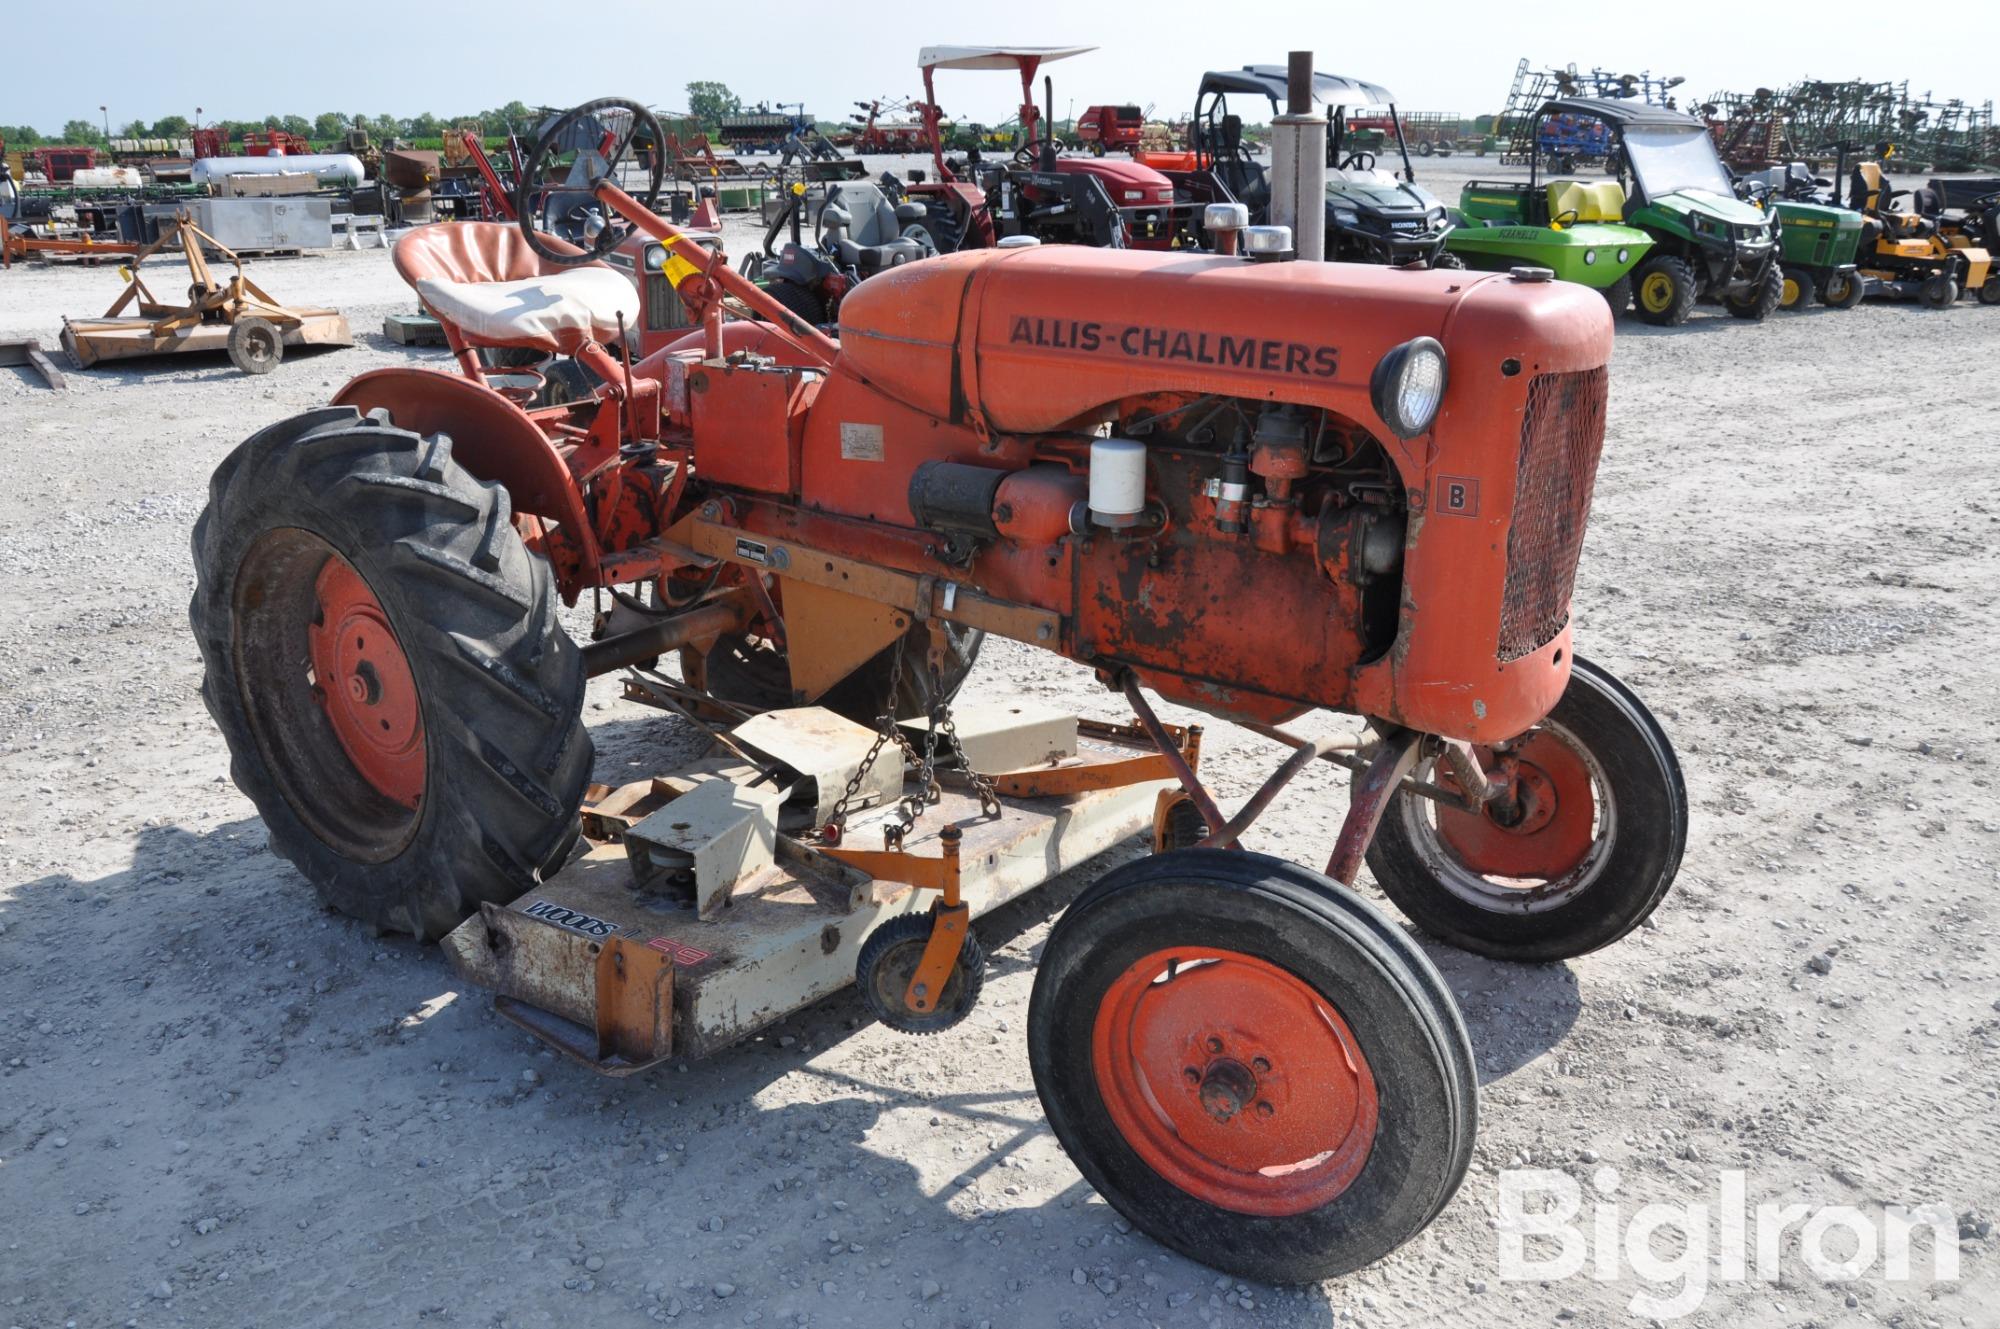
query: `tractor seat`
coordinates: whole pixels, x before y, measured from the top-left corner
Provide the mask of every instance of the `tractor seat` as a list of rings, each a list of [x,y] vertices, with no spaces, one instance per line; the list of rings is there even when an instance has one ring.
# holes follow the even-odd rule
[[[456,330],[471,345],[533,348],[551,353],[574,354],[587,342],[607,342],[619,337],[621,315],[626,329],[639,327],[641,308],[636,287],[628,277],[601,261],[569,268],[549,263],[531,249],[516,224],[464,222],[430,225],[411,231],[396,244],[395,266],[433,315]],[[581,252],[553,237],[544,237],[553,249]]]
[[[832,189],[820,216],[824,240],[842,265],[853,266],[863,276],[928,256],[928,251],[919,242],[902,237],[902,222],[886,195],[872,181],[843,182]]]
[[[1548,184],[1549,218],[1554,221],[1574,211],[1577,223],[1622,223],[1626,200],[1622,187],[1615,181],[1586,182],[1577,180],[1557,180]]]

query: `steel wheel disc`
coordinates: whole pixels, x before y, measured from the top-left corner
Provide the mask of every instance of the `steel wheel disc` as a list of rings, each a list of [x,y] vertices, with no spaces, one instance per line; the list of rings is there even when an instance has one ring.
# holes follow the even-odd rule
[[[1218,1208],[1254,1216],[1285,1217],[1320,1208],[1342,1194],[1359,1175],[1372,1149],[1380,1113],[1373,1073],[1346,1023],[1323,996],[1293,973],[1248,953],[1188,946],[1153,952],[1120,973],[1101,998],[1093,1032],[1092,1061],[1099,1094],[1115,1127],[1151,1169],[1182,1190]]]
[[[1408,821],[1414,843],[1423,848],[1440,883],[1470,903],[1535,912],[1562,903],[1594,882],[1616,832],[1616,811],[1605,775],[1587,751],[1552,722],[1546,722],[1514,745],[1526,813],[1514,826],[1504,825],[1487,810],[1472,812],[1423,799],[1403,799],[1399,814]],[[1448,769],[1438,763],[1427,776],[1448,789],[1458,788]],[[1482,763],[1491,764],[1492,751],[1476,748]]]
[[[1641,285],[1640,294],[1641,301],[1650,312],[1663,312],[1671,306],[1673,297],[1673,281],[1663,273],[1653,273],[1648,276]]]
[[[307,631],[316,695],[343,751],[370,787],[405,808],[416,809],[425,788],[426,754],[422,716],[415,681],[406,657],[372,591],[354,568],[338,555],[329,556],[314,583],[320,615]]]

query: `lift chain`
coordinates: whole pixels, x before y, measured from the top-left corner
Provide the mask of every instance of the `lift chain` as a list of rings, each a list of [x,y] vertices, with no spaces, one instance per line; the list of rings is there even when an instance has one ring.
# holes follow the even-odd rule
[[[900,648],[892,653],[891,672],[883,711],[878,717],[877,733],[870,748],[848,781],[842,794],[820,832],[821,837],[835,844],[841,838],[852,801],[886,745],[892,741],[896,743],[906,763],[918,759],[908,741],[903,735],[895,717],[896,701],[902,674],[903,653]]]

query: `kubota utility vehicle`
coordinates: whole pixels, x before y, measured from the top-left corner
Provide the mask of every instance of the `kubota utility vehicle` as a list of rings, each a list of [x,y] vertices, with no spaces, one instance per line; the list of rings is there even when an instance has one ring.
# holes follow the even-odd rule
[[[1054,1131],[1085,1178],[1140,1228],[1188,1256],[1247,1277],[1314,1280],[1366,1265],[1421,1231],[1451,1198],[1472,1156],[1478,1079],[1451,992],[1410,937],[1350,890],[1361,865],[1424,928],[1489,955],[1547,961],[1609,945],[1651,913],[1678,870],[1687,800],[1668,739],[1629,688],[1575,655],[1569,604],[1603,437],[1612,318],[1577,286],[1487,276],[1053,246],[959,253],[893,268],[846,295],[836,341],[799,318],[616,184],[630,139],[593,146],[604,228],[581,247],[521,224],[460,223],[410,232],[394,260],[445,327],[460,373],[396,366],[361,375],[321,409],[261,429],[222,461],[193,538],[205,697],[271,840],[333,906],[378,924],[446,938],[453,964],[500,989],[499,1009],[546,1041],[614,1073],[701,1051],[839,987],[841,965],[890,1026],[931,1033],[963,1019],[981,985],[971,910],[1074,865],[1110,841],[1067,838],[1142,798],[1160,853],[1111,871],[1068,906],[1043,948],[1025,1031],[1036,1085]],[[1134,708],[1137,726],[1088,726],[986,751],[950,700],[983,631],[1087,663]],[[592,768],[584,680],[624,669],[627,689],[703,724],[724,755],[588,798],[585,851],[570,861]],[[1324,873],[1241,847],[1285,781],[1322,758],[1355,771],[1351,801]],[[604,349],[633,314],[631,283],[601,262],[634,229],[669,248],[699,331],[635,365]],[[1199,735],[1158,721],[1146,688],[1286,744],[1292,754],[1239,810],[1226,815],[1199,778]],[[477,351],[494,345],[587,362],[600,387],[590,399],[533,410],[486,385]],[[643,107],[599,101],[574,110],[533,149],[532,180],[584,116],[619,108],[632,134],[652,129]],[[1297,738],[1278,725],[1326,707],[1368,717],[1366,736]],[[609,599],[592,642],[571,639],[556,609],[585,595]],[[680,681],[652,664],[681,651]]]
[[[1314,73],[1311,98],[1327,113],[1325,258],[1340,261],[1461,268],[1462,262],[1443,247],[1453,224],[1443,203],[1417,183],[1392,93],[1380,85],[1336,75]],[[1247,101],[1259,121],[1270,118],[1285,104],[1287,69],[1283,66],[1246,66],[1238,70],[1212,71],[1203,75],[1190,128],[1191,152],[1136,153],[1135,160],[1162,170],[1174,184],[1179,199],[1198,205],[1237,201],[1247,206],[1256,223],[1269,217],[1271,185],[1266,166],[1244,142],[1242,109]],[[1402,169],[1394,173],[1379,168],[1378,160],[1392,144]]]
[[[1651,235],[1654,245],[1634,272],[1634,303],[1639,317],[1652,324],[1670,326],[1685,323],[1698,299],[1719,299],[1733,316],[1760,321],[1778,308],[1785,282],[1778,249],[1777,217],[1739,198],[1703,121],[1663,107],[1632,100],[1601,98],[1565,98],[1545,103],[1536,114],[1531,137],[1551,118],[1576,127],[1594,119],[1609,134],[1623,208],[1600,204],[1601,213],[1622,212],[1623,223]],[[1546,207],[1541,154],[1532,157],[1527,184],[1481,182],[1482,195],[1517,195],[1523,216]]]
[[[939,253],[994,246],[1013,237],[1113,248],[1167,249],[1192,245],[1194,207],[1176,202],[1172,183],[1158,172],[1131,160],[1062,155],[1052,135],[1053,110],[1036,106],[1032,86],[1041,65],[1096,49],[1092,47],[998,47],[934,46],[919,51],[926,98],[919,108],[936,178],[908,186],[909,198],[927,208],[926,219],[918,223]],[[1021,82],[1021,144],[1004,164],[956,163],[945,156],[942,117],[935,91],[935,74],[939,70],[1016,71]],[[1044,79],[1044,98],[1052,101],[1052,85]]]

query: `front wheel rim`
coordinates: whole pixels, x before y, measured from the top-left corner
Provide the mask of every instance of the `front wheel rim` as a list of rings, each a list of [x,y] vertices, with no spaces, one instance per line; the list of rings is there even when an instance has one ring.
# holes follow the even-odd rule
[[[1641,298],[1649,312],[1660,313],[1669,309],[1672,305],[1674,284],[1671,278],[1661,273],[1654,273],[1647,277],[1641,286]]]
[[[1491,911],[1534,914],[1565,905],[1599,880],[1618,834],[1618,810],[1613,788],[1602,764],[1572,732],[1547,719],[1512,747],[1519,768],[1524,815],[1511,826],[1497,820],[1489,807],[1472,812],[1417,797],[1400,798],[1394,814],[1401,817],[1409,839],[1443,889],[1466,903]],[[1450,773],[1431,762],[1416,773],[1450,789],[1458,788]],[[1482,764],[1491,765],[1492,753],[1481,749]]]
[[[1381,1112],[1373,1073],[1348,1024],[1324,997],[1297,975],[1269,961],[1237,951],[1193,946],[1155,950],[1127,967],[1108,987],[1098,1008],[1092,1039],[1093,1071],[1110,1122],[1145,1164],[1181,1191],[1222,1210],[1263,1217],[1290,1217],[1326,1206],[1347,1190],[1369,1160]]]

